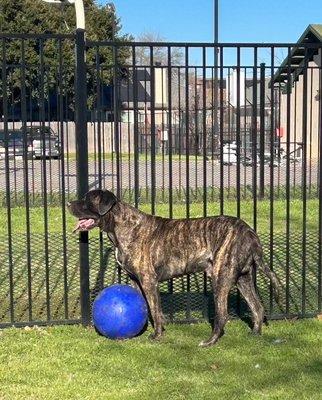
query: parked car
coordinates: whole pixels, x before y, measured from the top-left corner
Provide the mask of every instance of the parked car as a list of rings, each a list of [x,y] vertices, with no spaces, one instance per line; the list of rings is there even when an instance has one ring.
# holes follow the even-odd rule
[[[29,149],[33,154],[34,158],[53,158],[57,159],[61,157],[62,153],[61,146],[58,135],[53,131],[51,127],[47,126],[43,127],[39,126],[27,126],[25,131],[27,135],[29,145]]]
[[[17,157],[24,157],[24,144],[25,136],[26,134],[27,152],[27,158],[60,158],[62,154],[60,142],[57,134],[48,126],[43,127],[39,126],[28,126],[26,129],[22,128],[18,130],[8,130],[8,152],[10,158]],[[5,158],[5,134],[4,130],[0,130],[0,159]]]
[[[24,156],[24,142],[23,137],[20,130],[9,130],[8,133],[7,145],[8,149],[8,154],[9,158],[22,157]],[[4,130],[0,130],[0,159],[4,159],[6,154],[5,134]],[[32,159],[33,155],[32,149],[30,151],[27,140],[27,157]]]
[[[237,157],[236,153],[237,149],[237,146],[235,142],[230,142],[232,143],[225,143],[223,146],[223,164],[226,165],[236,165],[237,161]]]

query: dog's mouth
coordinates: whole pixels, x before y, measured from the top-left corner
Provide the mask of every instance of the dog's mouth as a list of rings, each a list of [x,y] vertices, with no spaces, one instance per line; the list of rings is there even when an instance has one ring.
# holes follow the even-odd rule
[[[73,231],[73,233],[79,232],[82,231],[88,231],[98,226],[98,221],[92,218],[80,218],[77,223]]]

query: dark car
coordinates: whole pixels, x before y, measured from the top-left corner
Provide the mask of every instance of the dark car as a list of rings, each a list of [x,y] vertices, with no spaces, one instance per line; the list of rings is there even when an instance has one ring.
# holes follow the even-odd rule
[[[24,147],[24,143],[23,136],[20,130],[8,130],[7,135],[7,140],[4,130],[0,130],[0,159],[4,159],[6,154],[6,146],[7,148],[9,158],[23,157],[25,152]],[[27,145],[26,153],[28,158],[32,158],[34,154],[30,150],[28,140]],[[7,147],[6,144],[6,139],[7,141]]]
[[[27,135],[29,146],[29,150],[33,152],[34,158],[55,158],[57,159],[61,157],[62,153],[61,147],[58,135],[53,131],[51,127],[47,126],[28,126],[24,129]],[[21,128],[22,133],[24,128]]]

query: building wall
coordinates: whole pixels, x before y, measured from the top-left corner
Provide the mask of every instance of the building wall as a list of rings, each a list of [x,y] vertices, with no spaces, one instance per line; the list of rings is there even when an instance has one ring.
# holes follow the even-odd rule
[[[123,123],[119,123],[120,143],[120,148],[122,153],[134,152],[134,143],[133,136],[134,129],[133,124]],[[114,149],[114,123],[109,122],[100,123],[101,145],[102,152],[111,153]],[[76,137],[75,122],[63,122],[64,148],[64,153],[76,153]],[[88,153],[94,153],[98,151],[98,123],[87,123],[88,133]],[[46,124],[46,126],[50,126],[53,130],[61,139],[60,122],[51,122]],[[14,123],[9,123],[9,129],[20,129],[22,122],[16,122]],[[0,121],[0,129],[3,129],[3,123]],[[33,122],[33,125],[41,125],[37,122]],[[28,121],[26,125],[31,125]]]
[[[303,106],[303,74],[299,76],[298,81],[295,82],[292,88],[290,98],[291,105],[290,110],[290,132],[291,152],[300,146],[298,143],[303,143],[303,110],[305,110],[307,118],[307,159],[318,160],[319,138],[321,121],[319,109],[320,109],[320,98],[319,94],[320,78],[321,54],[314,56],[314,60],[309,63],[307,74],[307,101]],[[280,116],[280,127],[283,133],[281,140],[281,146],[286,152],[287,118],[287,93],[281,95]]]

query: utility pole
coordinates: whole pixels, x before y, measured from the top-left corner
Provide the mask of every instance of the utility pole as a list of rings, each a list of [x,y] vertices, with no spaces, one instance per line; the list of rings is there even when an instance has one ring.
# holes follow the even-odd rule
[[[218,44],[219,40],[219,0],[214,0],[214,43],[217,44]]]

